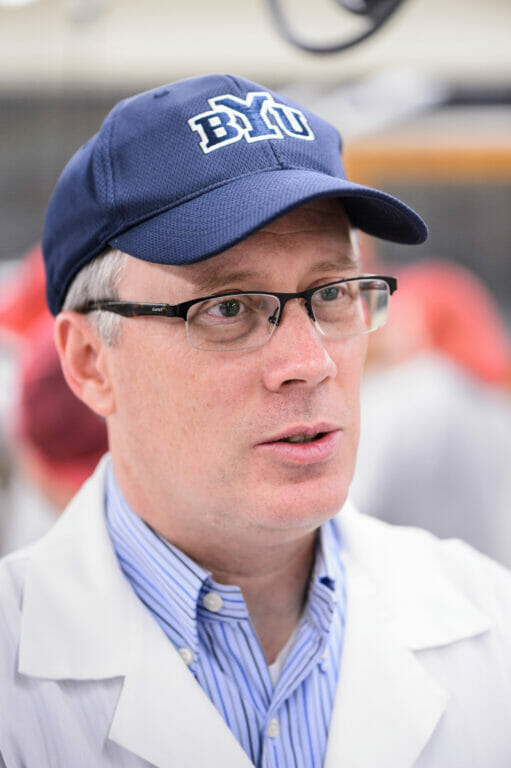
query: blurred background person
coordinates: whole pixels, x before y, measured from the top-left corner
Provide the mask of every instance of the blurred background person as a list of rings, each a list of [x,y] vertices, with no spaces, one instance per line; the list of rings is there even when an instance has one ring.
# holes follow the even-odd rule
[[[46,532],[57,516],[91,472],[107,447],[105,424],[75,397],[64,380],[53,340],[53,319],[46,308],[44,273],[41,254],[38,246],[29,252],[18,268],[0,284],[0,336],[3,377],[4,381],[0,428],[1,440],[0,467],[0,554],[4,554],[34,540]]]
[[[472,273],[461,265],[441,260],[429,260],[390,272],[398,274],[399,286],[388,323],[370,350],[362,396],[362,420],[360,448],[352,495],[361,510],[394,523],[425,527],[441,537],[459,537],[511,567],[511,399],[510,395],[511,347],[508,333],[487,287]]]

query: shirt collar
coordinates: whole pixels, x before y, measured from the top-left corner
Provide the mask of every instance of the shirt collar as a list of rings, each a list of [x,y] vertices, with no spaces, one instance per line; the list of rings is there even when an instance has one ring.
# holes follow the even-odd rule
[[[304,616],[314,623],[322,634],[326,635],[329,631],[334,613],[339,608],[344,611],[346,598],[345,593],[345,573],[342,558],[342,539],[337,519],[333,519],[326,522],[320,527],[317,538],[315,562],[309,588],[308,598]]]
[[[122,571],[138,595],[155,615],[155,603],[161,603],[161,610],[156,617],[165,624],[169,616],[177,635],[181,635],[183,644],[197,651],[198,643],[196,620],[196,609],[201,591],[210,577],[209,573],[177,548],[154,532],[132,509],[122,494],[110,463],[107,470],[106,487],[106,515],[107,525]]]

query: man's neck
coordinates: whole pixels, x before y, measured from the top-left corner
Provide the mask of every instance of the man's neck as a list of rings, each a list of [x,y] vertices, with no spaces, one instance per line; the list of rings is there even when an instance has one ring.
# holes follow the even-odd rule
[[[242,568],[228,569],[208,566],[205,562],[198,563],[211,571],[214,579],[219,583],[237,585],[241,590],[253,625],[268,664],[273,663],[279,652],[284,646],[299,622],[306,599],[310,575],[314,561],[314,548],[315,537],[313,533],[292,546],[272,553],[273,557],[259,558],[258,567],[248,571],[246,562]]]

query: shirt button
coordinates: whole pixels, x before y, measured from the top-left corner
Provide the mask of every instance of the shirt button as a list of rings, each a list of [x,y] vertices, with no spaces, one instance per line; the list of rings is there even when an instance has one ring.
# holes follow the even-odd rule
[[[275,738],[279,735],[280,731],[280,726],[279,722],[277,718],[272,718],[269,723],[268,727],[267,734],[269,738]]]
[[[220,595],[214,592],[210,592],[205,595],[203,599],[203,604],[206,609],[212,612],[216,612],[220,611],[223,606],[223,601]]]
[[[179,648],[179,653],[182,659],[187,666],[191,665],[194,660],[194,654],[191,649],[186,647],[181,647],[183,648]]]

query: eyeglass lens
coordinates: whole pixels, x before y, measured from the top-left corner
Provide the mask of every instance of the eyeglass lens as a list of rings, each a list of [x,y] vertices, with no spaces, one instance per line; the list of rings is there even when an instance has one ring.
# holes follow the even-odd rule
[[[279,314],[280,303],[277,297],[263,294],[242,294],[205,300],[192,306],[187,315],[187,332],[191,345],[199,349],[209,350],[250,348],[262,345],[269,339],[275,327],[275,320]]]
[[[191,306],[187,318],[187,334],[192,347],[205,350],[236,350],[252,348],[264,344],[274,332],[280,311],[280,301],[277,296],[257,293],[249,293],[240,295],[228,295],[205,300]],[[383,280],[360,279],[321,287],[311,295],[311,308],[318,328],[326,337],[339,338],[363,334],[381,327],[387,319],[389,289]]]

